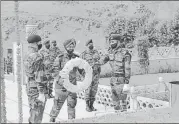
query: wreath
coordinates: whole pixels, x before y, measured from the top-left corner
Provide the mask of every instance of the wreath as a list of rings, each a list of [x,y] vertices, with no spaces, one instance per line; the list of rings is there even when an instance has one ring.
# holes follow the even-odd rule
[[[59,75],[60,75],[64,82],[63,81],[63,86],[69,91],[75,93],[77,93],[85,90],[91,85],[92,79],[92,68],[88,63],[88,62],[80,58],[74,58],[76,59],[72,59],[66,63],[63,69],[61,70]],[[69,73],[74,67],[78,67],[80,69],[84,69],[86,73],[85,72],[85,77],[83,81],[81,82],[82,81],[77,81],[77,85],[72,84],[69,80]]]

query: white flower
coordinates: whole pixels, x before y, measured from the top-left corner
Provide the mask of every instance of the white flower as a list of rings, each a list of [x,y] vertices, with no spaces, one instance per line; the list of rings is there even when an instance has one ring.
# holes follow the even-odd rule
[[[64,81],[63,85],[68,91],[76,93],[86,90],[90,85],[92,81],[92,69],[90,65],[84,60],[80,58],[77,58],[73,59],[67,62],[64,67],[60,72],[59,74],[62,78]],[[69,72],[75,67],[79,67],[80,69],[84,69],[86,73],[85,78],[83,81],[84,82],[77,82],[77,85],[73,85],[69,80]]]

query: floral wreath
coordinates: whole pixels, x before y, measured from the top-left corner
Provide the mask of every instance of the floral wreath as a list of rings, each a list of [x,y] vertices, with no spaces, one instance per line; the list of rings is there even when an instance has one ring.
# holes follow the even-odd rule
[[[67,90],[71,92],[76,93],[86,90],[91,84],[92,80],[92,69],[90,65],[89,66],[88,62],[80,58],[74,58],[76,59],[72,59],[65,64],[64,68],[60,71],[59,75],[60,75],[64,82],[63,85]],[[86,73],[85,76],[84,80],[81,82],[82,81],[77,81],[77,85],[72,84],[69,80],[69,73],[74,67],[78,67],[80,69],[84,69]]]

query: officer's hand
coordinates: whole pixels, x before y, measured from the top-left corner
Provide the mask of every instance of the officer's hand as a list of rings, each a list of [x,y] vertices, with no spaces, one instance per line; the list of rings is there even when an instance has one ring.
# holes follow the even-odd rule
[[[41,93],[40,92],[38,99],[39,100],[44,103],[45,101],[45,95]]]
[[[130,85],[128,84],[124,84],[123,89],[123,91],[122,92],[126,94],[130,92]]]

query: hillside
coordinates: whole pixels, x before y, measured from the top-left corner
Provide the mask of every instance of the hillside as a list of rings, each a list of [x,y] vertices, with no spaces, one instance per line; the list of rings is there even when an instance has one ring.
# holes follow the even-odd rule
[[[96,47],[104,49],[106,45],[105,43],[107,34],[105,31],[108,25],[111,20],[120,16],[124,16],[131,17],[136,16],[134,13],[141,3],[138,2],[122,1],[124,2],[118,1],[82,1],[84,2],[75,1],[71,2],[67,1],[19,1],[19,12],[20,32],[20,36],[21,40],[24,45],[24,51],[27,46],[25,39],[25,24],[39,24],[39,30],[41,36],[44,32],[47,31],[48,38],[57,40],[60,47],[62,47],[62,42],[67,39],[72,37],[76,38],[80,42],[77,47],[76,50],[80,52],[85,49],[84,45],[85,41],[91,38],[94,40]],[[8,2],[2,1],[1,12],[1,22],[3,39],[4,43],[3,48],[12,48],[12,42],[16,41],[15,26],[15,18],[14,1],[6,1]],[[143,4],[154,13],[155,17],[164,19],[164,17],[158,15],[163,15],[163,12],[165,12],[165,17],[170,16],[177,10],[179,4],[175,4],[179,1],[174,1],[169,3],[165,1],[163,2],[155,2],[147,1],[142,3]],[[166,10],[171,10],[172,7],[172,13],[168,11]],[[6,54],[7,50],[3,53]]]

